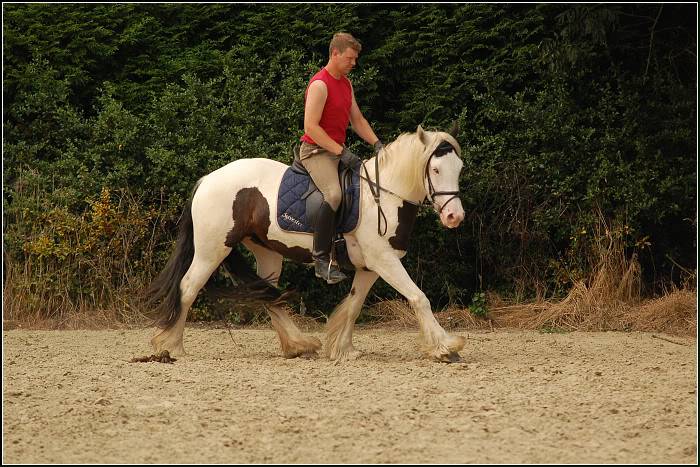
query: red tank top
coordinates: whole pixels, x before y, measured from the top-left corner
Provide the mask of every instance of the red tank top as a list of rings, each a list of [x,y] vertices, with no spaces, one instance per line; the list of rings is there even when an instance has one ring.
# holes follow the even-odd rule
[[[305,100],[308,93],[308,87],[314,80],[321,80],[326,84],[327,90],[327,97],[319,124],[334,141],[341,145],[345,144],[346,136],[346,132],[349,124],[352,99],[352,94],[350,81],[344,75],[339,79],[334,78],[324,67],[312,77],[306,90],[305,95]],[[310,136],[305,133],[300,139],[310,144],[316,144]]]

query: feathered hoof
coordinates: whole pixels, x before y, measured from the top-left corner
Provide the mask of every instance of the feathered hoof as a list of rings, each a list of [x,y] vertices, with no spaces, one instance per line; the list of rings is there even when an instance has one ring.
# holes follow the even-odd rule
[[[451,352],[434,357],[435,361],[443,363],[459,363],[464,361],[462,357],[456,352]]]
[[[299,358],[310,360],[314,360],[319,358],[318,353],[314,351],[310,352],[305,352],[300,355],[299,354]]]
[[[463,349],[466,343],[466,338],[458,335],[447,335],[439,344],[432,346],[427,346],[423,347],[423,350],[427,355],[429,359],[437,362],[448,363],[456,363],[464,361],[458,352]]]
[[[346,361],[354,361],[360,358],[363,354],[360,350],[353,349],[352,350],[348,352],[343,354],[342,359]]]
[[[463,349],[466,343],[466,339],[464,336],[454,335],[450,335],[445,343],[445,345],[450,352],[451,353],[456,353]]]
[[[156,354],[160,353],[167,350],[171,356],[179,357],[187,355],[186,354],[181,338],[179,341],[175,342],[168,341],[168,340],[161,337],[162,333],[153,337],[150,342],[153,349]]]
[[[314,350],[305,350],[307,351],[302,351],[288,352],[284,354],[284,357],[288,359],[297,358],[305,359],[309,360],[313,360],[318,358],[318,353]]]
[[[329,356],[330,360],[334,361],[336,365],[342,362],[353,361],[358,359],[362,356],[362,352],[353,348],[346,351],[341,351],[334,355]]]
[[[283,347],[284,357],[288,359],[294,358],[313,359],[318,358],[318,350],[322,347],[322,343],[318,338],[311,336],[304,336],[304,337],[293,342],[288,342]]]

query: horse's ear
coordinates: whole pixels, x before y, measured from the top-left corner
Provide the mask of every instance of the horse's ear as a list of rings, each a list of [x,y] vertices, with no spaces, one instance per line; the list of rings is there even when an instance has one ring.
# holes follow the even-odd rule
[[[416,134],[419,138],[420,141],[426,146],[428,145],[429,141],[428,137],[427,136],[421,126],[422,125],[418,125]]]
[[[459,130],[459,124],[457,120],[454,120],[448,132],[453,138],[457,139],[457,137]]]

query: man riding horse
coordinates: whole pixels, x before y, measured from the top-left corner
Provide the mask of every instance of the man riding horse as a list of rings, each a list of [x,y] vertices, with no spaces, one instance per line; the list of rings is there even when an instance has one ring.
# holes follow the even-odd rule
[[[335,227],[335,218],[342,196],[338,175],[339,160],[358,171],[362,161],[345,146],[346,132],[349,122],[357,134],[368,143],[374,146],[376,153],[383,146],[360,111],[354,96],[352,85],[347,75],[354,67],[362,45],[349,33],[335,33],[329,47],[329,62],[311,78],[305,94],[304,134],[301,138],[300,161],[310,174],[311,178],[323,195],[324,200],[315,217],[312,255],[315,263],[315,274],[332,285],[347,278],[331,261],[330,254]]]
[[[354,270],[353,282],[349,293],[330,315],[327,325],[326,355],[333,360],[355,359],[360,353],[352,343],[354,325],[369,291],[379,277],[405,297],[414,310],[420,330],[421,348],[430,359],[445,362],[458,361],[466,340],[463,336],[449,334],[436,320],[427,296],[412,279],[402,264],[420,206],[426,203],[432,207],[444,228],[457,228],[465,218],[459,195],[460,174],[464,165],[455,125],[449,132],[424,130],[419,124],[415,132],[402,133],[384,148],[360,112],[346,76],[354,65],[360,49],[359,44],[349,34],[338,34],[331,43],[329,64],[313,77],[307,89],[305,115],[305,133],[300,150],[300,160],[323,195],[311,187],[310,179],[287,190],[286,179],[297,179],[295,168],[267,157],[239,158],[201,177],[196,183],[178,225],[178,236],[173,252],[164,268],[145,292],[145,307],[150,308],[157,329],[150,342],[157,353],[166,349],[173,355],[184,355],[183,337],[188,311],[214,271],[224,263],[238,282],[256,284],[262,278],[270,305],[266,309],[279,336],[285,358],[313,355],[323,346],[315,336],[306,336],[295,326],[286,309],[278,301],[284,296],[278,288],[284,257],[303,264],[316,263],[316,275],[333,284],[345,276],[332,266],[330,252],[336,226],[335,212],[340,206],[339,160],[356,171],[363,170],[350,184],[352,221],[342,225],[342,242],[349,262],[342,262],[348,271]],[[375,145],[378,154],[365,164],[343,146],[348,123],[366,142]],[[299,217],[289,214],[294,226],[284,226],[287,201],[299,207]],[[243,247],[255,256],[256,269],[252,272],[238,248]],[[306,216],[306,208],[322,205],[317,220]],[[308,234],[314,228],[304,224],[313,219],[316,232],[312,239]]]

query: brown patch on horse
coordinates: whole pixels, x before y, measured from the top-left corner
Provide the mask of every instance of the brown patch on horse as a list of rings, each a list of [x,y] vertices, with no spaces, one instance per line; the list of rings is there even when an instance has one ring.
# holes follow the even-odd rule
[[[390,245],[396,250],[406,251],[408,247],[409,238],[415,224],[419,207],[416,205],[404,202],[401,207],[398,208],[398,223],[395,235],[389,239]]]
[[[311,252],[303,247],[289,247],[276,240],[271,240],[267,237],[270,225],[270,212],[268,202],[259,190],[253,187],[241,189],[235,197],[232,208],[232,215],[234,222],[234,226],[226,236],[225,246],[233,248],[245,238],[250,237],[253,242],[279,253],[295,262],[304,263],[313,263]]]

